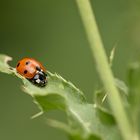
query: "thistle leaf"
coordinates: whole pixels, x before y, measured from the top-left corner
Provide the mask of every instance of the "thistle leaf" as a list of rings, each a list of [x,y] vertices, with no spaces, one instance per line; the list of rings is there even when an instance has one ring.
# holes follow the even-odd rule
[[[71,82],[67,81],[57,74],[53,74],[50,72],[46,73],[48,74],[48,82],[46,87],[40,88],[34,85],[26,79],[21,76],[16,72],[14,68],[10,67],[7,63],[6,59],[11,57],[0,55],[0,71],[5,73],[12,74],[18,77],[22,80],[24,84],[22,89],[31,96],[32,96],[33,100],[41,110],[41,113],[50,111],[51,110],[60,110],[65,112],[67,117],[68,122],[66,124],[56,121],[50,121],[50,125],[59,128],[63,130],[68,134],[70,139],[73,140],[94,140],[92,139],[99,140],[121,140],[121,137],[115,122],[114,117],[107,112],[101,109],[94,106],[94,104],[90,104],[87,102],[85,97],[82,91],[75,87]]]

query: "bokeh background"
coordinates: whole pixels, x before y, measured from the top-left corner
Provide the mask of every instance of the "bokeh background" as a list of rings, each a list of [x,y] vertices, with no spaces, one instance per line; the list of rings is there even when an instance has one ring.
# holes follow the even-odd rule
[[[92,56],[78,11],[75,0],[0,0],[0,53],[9,55],[14,58],[10,64],[15,67],[17,61],[23,57],[32,57],[42,62],[46,66],[49,71],[58,73],[68,80],[72,81],[74,84],[84,92],[89,102],[92,102],[94,90],[98,87],[98,77],[95,64],[92,58]],[[98,0],[90,0],[94,9],[100,31],[108,57],[111,50],[114,46],[117,46],[112,70],[113,69],[115,76],[123,80],[126,80],[126,71],[129,64],[140,59],[140,0],[108,0],[104,1]],[[31,97],[25,94],[21,89],[22,82],[17,78],[1,73],[0,74],[0,140],[66,140],[67,138],[65,134],[59,130],[54,129],[48,126],[42,116],[32,120],[29,118],[40,111],[33,102]],[[63,120],[64,116],[59,112],[54,111],[47,114],[46,116],[52,118],[56,118]]]

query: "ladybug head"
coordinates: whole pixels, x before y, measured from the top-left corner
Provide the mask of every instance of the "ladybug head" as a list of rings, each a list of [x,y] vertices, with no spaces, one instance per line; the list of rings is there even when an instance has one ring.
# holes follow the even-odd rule
[[[29,79],[31,82],[40,87],[44,87],[45,86],[47,82],[47,78],[46,77],[47,75],[42,71],[37,71],[35,75],[32,79]]]

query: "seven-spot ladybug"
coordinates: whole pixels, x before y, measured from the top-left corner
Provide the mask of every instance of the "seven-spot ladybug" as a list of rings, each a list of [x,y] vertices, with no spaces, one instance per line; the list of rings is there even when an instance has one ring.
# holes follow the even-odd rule
[[[46,69],[42,66],[43,65],[34,59],[30,58],[24,58],[22,59],[18,62],[18,63],[16,67],[16,69],[18,73],[26,78],[34,84],[40,87],[44,87],[46,85],[47,81],[47,78]]]

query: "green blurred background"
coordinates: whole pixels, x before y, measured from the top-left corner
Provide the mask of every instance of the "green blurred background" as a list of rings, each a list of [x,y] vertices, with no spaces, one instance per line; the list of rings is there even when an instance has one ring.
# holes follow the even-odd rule
[[[78,11],[75,0],[8,0],[0,0],[0,53],[6,54],[14,58],[10,64],[15,67],[17,61],[23,57],[33,57],[40,61],[46,66],[49,71],[58,73],[68,80],[72,81],[73,83],[85,93],[88,101],[92,102],[94,90],[98,87],[98,78],[94,61],[92,60],[92,56]],[[108,0],[104,1],[98,0],[92,0],[91,2],[94,8],[97,20],[108,57],[111,50],[114,46],[117,46],[113,67],[114,74],[121,79],[126,80],[126,70],[129,63],[140,59],[140,0]],[[57,140],[63,140],[67,139],[66,135],[62,132],[48,126],[45,122],[44,117],[40,117],[32,120],[29,118],[40,111],[32,101],[32,98],[24,93],[21,89],[22,84],[20,80],[14,77],[1,73],[0,74],[0,140]],[[58,112],[51,112],[45,115],[50,118],[57,118],[63,121],[64,115]]]

